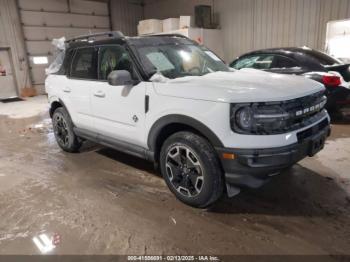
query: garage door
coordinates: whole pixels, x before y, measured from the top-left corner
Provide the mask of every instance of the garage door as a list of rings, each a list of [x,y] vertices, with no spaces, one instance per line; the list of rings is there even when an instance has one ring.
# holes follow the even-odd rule
[[[63,36],[69,38],[80,35],[97,32],[110,31],[110,23],[108,7],[108,3],[80,0],[19,0],[18,2],[28,56],[28,60],[30,63],[30,70],[33,83],[39,93],[44,93],[45,69],[52,60],[54,53],[54,49],[51,44],[52,38],[59,38]]]
[[[11,60],[10,59],[10,49],[0,49],[0,99],[3,99],[17,96],[15,81],[15,79],[13,73],[13,65]]]

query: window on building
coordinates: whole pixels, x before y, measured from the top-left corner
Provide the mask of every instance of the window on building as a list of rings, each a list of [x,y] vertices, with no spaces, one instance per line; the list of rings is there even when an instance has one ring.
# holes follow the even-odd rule
[[[48,57],[46,56],[35,56],[31,58],[33,59],[32,60],[33,64],[37,65],[41,65],[48,64],[49,60],[48,62]]]

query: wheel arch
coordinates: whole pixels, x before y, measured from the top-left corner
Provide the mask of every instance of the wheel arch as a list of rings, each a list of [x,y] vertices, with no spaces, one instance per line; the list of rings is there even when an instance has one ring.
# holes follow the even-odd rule
[[[55,99],[51,101],[50,104],[49,114],[52,119],[52,117],[56,109],[62,107],[67,111],[69,115],[70,115],[68,110],[64,102],[60,99]]]
[[[223,144],[213,131],[204,124],[194,118],[183,115],[173,114],[175,115],[168,115],[162,117],[154,123],[150,130],[148,137],[147,143],[150,151],[154,152],[154,158],[157,163],[159,159],[159,153],[164,142],[168,137],[175,133],[182,131],[188,130],[200,135],[209,141],[213,147],[223,147]]]

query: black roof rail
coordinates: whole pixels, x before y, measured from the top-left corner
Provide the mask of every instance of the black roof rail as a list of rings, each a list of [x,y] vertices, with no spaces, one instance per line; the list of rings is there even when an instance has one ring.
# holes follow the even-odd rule
[[[184,35],[176,33],[172,34],[160,34],[144,35],[139,36],[142,37],[176,37],[188,39],[192,40],[191,39]]]
[[[80,41],[88,41],[97,37],[101,37],[116,38],[123,38],[124,36],[122,32],[118,31],[108,31],[110,32],[95,33],[87,35],[84,35],[76,37],[66,40],[66,43],[70,43]]]

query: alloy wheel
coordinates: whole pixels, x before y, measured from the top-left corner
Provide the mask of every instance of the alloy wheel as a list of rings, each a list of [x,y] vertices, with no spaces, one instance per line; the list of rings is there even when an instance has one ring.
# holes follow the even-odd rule
[[[175,145],[170,148],[167,154],[166,159],[166,173],[173,187],[181,194],[187,197],[194,197],[198,195],[203,189],[204,181],[203,170],[199,159],[196,155],[190,148],[185,145]]]
[[[54,131],[57,139],[60,144],[64,146],[67,146],[69,142],[69,137],[68,126],[66,121],[62,115],[58,114],[57,113],[54,117],[53,125],[54,127]]]

